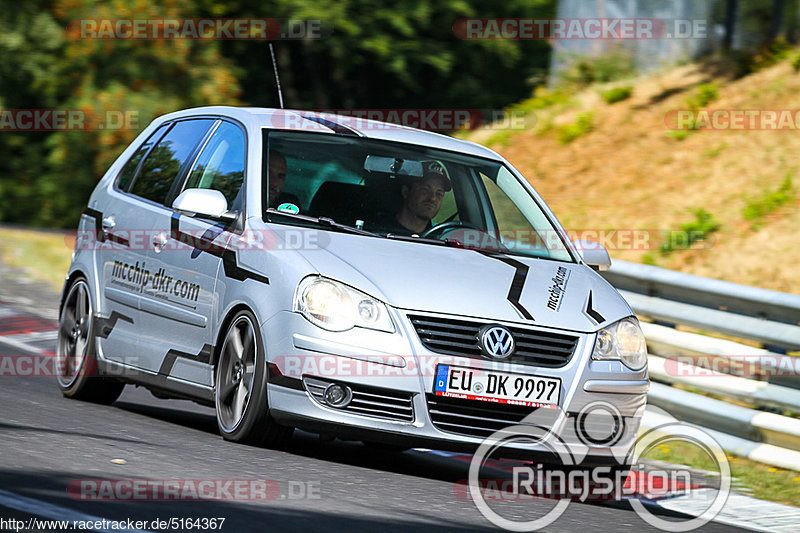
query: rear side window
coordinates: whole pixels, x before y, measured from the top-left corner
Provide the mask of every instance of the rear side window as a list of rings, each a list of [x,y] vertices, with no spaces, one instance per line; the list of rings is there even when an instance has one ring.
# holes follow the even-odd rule
[[[127,190],[134,176],[136,170],[139,164],[150,148],[154,143],[158,141],[168,128],[168,124],[164,124],[155,131],[141,146],[134,154],[125,165],[120,173],[117,185],[121,190]]]
[[[244,176],[246,145],[245,136],[242,130],[234,124],[223,121],[215,131],[206,144],[189,176],[186,188],[214,189],[220,192],[225,196],[230,210],[240,210],[242,202],[240,193]]]
[[[149,153],[135,179],[130,192],[141,197],[161,204],[165,203],[168,194],[181,168],[215,120],[211,119],[198,119],[177,122]]]

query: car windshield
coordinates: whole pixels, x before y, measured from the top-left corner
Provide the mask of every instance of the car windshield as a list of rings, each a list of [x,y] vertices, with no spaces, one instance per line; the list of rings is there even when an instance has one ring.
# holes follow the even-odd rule
[[[560,235],[531,195],[513,173],[502,163],[460,153],[439,150],[425,146],[374,140],[351,136],[264,130],[264,190],[265,220],[277,223],[311,226],[318,225],[327,229],[350,230],[359,233],[501,253],[509,253],[571,262],[572,258]]]

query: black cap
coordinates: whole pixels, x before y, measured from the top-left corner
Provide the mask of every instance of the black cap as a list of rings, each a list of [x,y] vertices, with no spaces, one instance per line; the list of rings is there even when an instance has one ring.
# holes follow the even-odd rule
[[[433,178],[440,178],[443,182],[445,191],[449,191],[452,189],[452,185],[443,166],[438,161],[430,161],[423,163],[423,174],[420,181],[424,181]]]

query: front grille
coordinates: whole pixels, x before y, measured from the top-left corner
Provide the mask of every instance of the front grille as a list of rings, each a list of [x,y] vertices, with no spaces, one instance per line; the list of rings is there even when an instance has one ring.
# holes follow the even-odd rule
[[[479,329],[491,323],[425,316],[411,315],[409,317],[423,345],[433,352],[451,355],[461,355],[473,357],[481,357],[481,348],[479,342]],[[578,342],[578,336],[510,326],[505,326],[511,332],[517,347],[507,362],[549,367],[560,367],[568,363],[574,352]]]
[[[477,437],[486,437],[499,430],[512,425],[517,425],[527,416],[538,409],[529,407],[443,397],[427,394],[427,401],[428,411],[434,426],[443,431]]]
[[[412,398],[410,393],[400,392],[388,389],[358,385],[346,384],[352,390],[352,400],[347,406],[340,408],[328,406],[324,399],[324,391],[332,382],[306,377],[302,380],[308,393],[321,404],[344,412],[383,419],[413,423],[414,418]]]

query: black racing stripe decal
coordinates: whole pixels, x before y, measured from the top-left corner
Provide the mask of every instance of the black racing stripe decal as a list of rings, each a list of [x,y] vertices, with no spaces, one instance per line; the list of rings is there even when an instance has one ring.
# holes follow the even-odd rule
[[[486,251],[478,251],[488,257],[499,260],[515,268],[516,270],[507,298],[509,301],[521,315],[523,317],[528,320],[534,321],[535,319],[521,303],[519,302],[529,269],[529,267],[523,263],[512,258],[492,252]]]
[[[222,224],[209,227],[201,236],[201,240],[206,241],[213,241],[223,232],[225,228]],[[191,253],[191,258],[193,259],[200,255],[201,251],[202,250],[196,249]]]
[[[98,211],[87,206],[83,211],[82,214],[95,219],[95,229],[96,237],[99,242],[105,242],[105,233],[102,227],[102,212]]]
[[[328,128],[338,134],[353,136],[361,136],[358,132],[342,124],[320,117],[302,115],[304,119],[315,122]]]
[[[590,291],[589,294],[587,305],[586,313],[592,318],[599,324],[605,322],[605,318],[597,311],[592,307],[592,291]]]
[[[225,248],[209,239],[205,235],[209,235],[208,230],[203,236],[197,237],[181,232],[179,226],[180,214],[173,213],[171,219],[171,226],[170,237],[192,247],[201,252],[206,252],[222,259],[223,267],[227,277],[234,280],[243,281],[249,278],[265,284],[269,284],[269,278],[241,267],[238,263],[235,250]]]
[[[270,363],[267,365],[268,373],[268,383],[300,391],[305,391],[303,384],[301,379],[284,376],[280,371],[275,363]]]
[[[116,235],[112,233],[106,232],[106,237],[111,241],[126,247],[129,247],[129,240],[123,237]]]
[[[158,375],[164,377],[168,377],[171,373],[176,362],[180,358],[188,359],[205,364],[209,364],[211,363],[214,351],[214,346],[205,343],[198,354],[193,354],[172,349],[167,352],[158,371]]]
[[[95,332],[97,337],[107,339],[119,320],[133,324],[135,320],[116,311],[113,311],[108,318],[95,317]]]
[[[130,245],[129,240],[125,238],[106,231],[103,229],[102,225],[103,213],[91,208],[87,207],[83,210],[82,214],[95,219],[95,231],[96,237],[99,242],[104,242],[108,240],[127,247]]]

